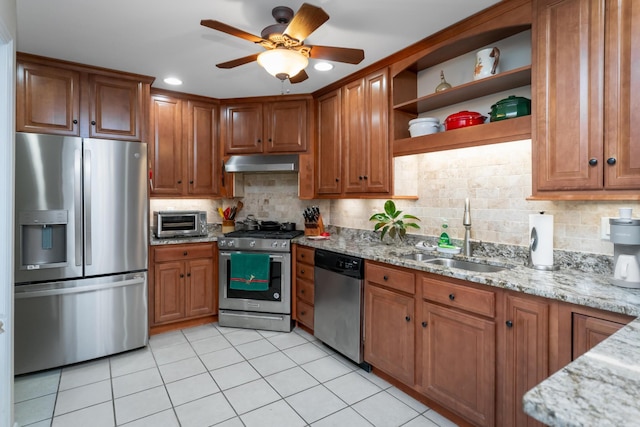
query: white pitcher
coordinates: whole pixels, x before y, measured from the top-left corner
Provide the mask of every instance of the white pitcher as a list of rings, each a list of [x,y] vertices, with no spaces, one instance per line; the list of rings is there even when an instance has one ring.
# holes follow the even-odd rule
[[[482,79],[499,73],[499,64],[500,50],[496,47],[488,48],[481,50],[476,53],[476,62],[474,70],[474,80]]]

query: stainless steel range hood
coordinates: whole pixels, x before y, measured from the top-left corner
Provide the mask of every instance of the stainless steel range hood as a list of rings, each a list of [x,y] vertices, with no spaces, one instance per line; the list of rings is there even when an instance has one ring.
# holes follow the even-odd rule
[[[236,156],[231,156],[225,165],[225,172],[298,172],[299,168],[299,159],[298,155],[240,155]]]

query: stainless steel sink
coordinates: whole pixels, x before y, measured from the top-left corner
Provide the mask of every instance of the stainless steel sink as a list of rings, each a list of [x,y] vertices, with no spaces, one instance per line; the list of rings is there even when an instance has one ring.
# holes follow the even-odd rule
[[[497,272],[502,271],[506,269],[506,267],[492,265],[460,260],[444,258],[435,258],[433,259],[425,260],[426,263],[445,266],[455,268],[477,272]]]
[[[418,261],[426,261],[433,260],[437,259],[437,257],[433,255],[421,253],[413,253],[415,254],[410,254],[402,255],[401,258]]]

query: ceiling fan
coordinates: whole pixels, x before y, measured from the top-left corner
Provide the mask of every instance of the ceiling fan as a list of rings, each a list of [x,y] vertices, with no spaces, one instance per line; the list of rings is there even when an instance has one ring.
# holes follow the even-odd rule
[[[355,64],[360,63],[364,58],[364,51],[360,49],[311,45],[305,45],[304,40],[313,32],[329,19],[329,15],[321,8],[304,3],[295,15],[290,7],[278,6],[271,11],[277,23],[264,28],[259,37],[215,20],[201,20],[201,25],[259,44],[266,49],[266,51],[229,61],[217,64],[219,68],[228,69],[256,61],[270,73],[281,80],[289,79],[290,83],[299,83],[309,78],[304,69],[308,63],[308,58],[327,60]]]

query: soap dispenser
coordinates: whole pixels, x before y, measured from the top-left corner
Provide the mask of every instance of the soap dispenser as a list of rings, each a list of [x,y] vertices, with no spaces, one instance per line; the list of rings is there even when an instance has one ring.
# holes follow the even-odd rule
[[[443,218],[442,228],[442,232],[439,239],[438,244],[438,246],[443,247],[450,245],[450,239],[446,231],[448,227],[447,220]]]

